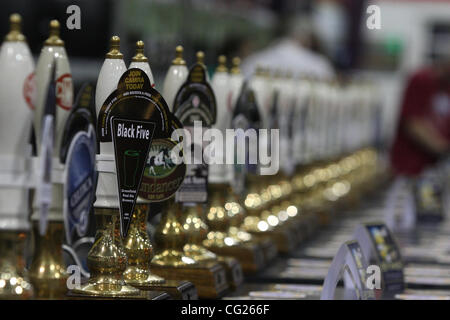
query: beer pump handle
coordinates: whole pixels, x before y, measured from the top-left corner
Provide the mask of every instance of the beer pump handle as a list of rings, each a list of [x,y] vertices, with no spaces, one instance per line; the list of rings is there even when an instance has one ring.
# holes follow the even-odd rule
[[[52,179],[53,159],[54,137],[56,102],[55,67],[55,63],[52,59],[51,68],[51,77],[48,86],[42,122],[42,131],[41,148],[42,152],[40,158],[38,178],[39,176],[37,195],[38,193],[39,212],[39,231],[41,236],[45,235],[48,223],[48,214],[50,206],[52,202]]]

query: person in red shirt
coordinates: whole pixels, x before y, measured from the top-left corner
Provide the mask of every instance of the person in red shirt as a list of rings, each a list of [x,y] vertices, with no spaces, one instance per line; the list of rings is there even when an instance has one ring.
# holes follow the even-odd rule
[[[450,150],[450,60],[420,70],[412,75],[407,84],[405,91],[396,136],[390,153],[392,169],[396,175],[415,177],[437,162],[439,158],[446,155]]]

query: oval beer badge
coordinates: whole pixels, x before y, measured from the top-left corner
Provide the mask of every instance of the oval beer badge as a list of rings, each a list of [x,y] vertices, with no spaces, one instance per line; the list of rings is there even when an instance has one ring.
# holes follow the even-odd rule
[[[89,222],[89,214],[95,196],[96,178],[95,162],[96,144],[95,130],[91,124],[88,131],[79,131],[72,139],[68,152],[66,163],[66,167],[64,217],[67,244],[71,244],[73,237],[82,237],[86,234]]]
[[[26,78],[24,82],[23,88],[23,92],[24,98],[27,104],[31,110],[35,110],[35,105],[37,93],[36,81],[34,72],[31,72]]]
[[[72,91],[72,78],[71,74],[67,73],[62,75],[56,80],[56,101],[58,106],[65,110],[70,110],[72,107],[72,98],[73,100]]]
[[[176,154],[173,150],[177,143],[170,139],[155,139],[152,143],[150,150],[140,188],[139,195],[142,198],[151,201],[163,201],[173,196],[180,186],[184,179],[186,171],[186,166],[184,162],[179,160],[182,155]]]

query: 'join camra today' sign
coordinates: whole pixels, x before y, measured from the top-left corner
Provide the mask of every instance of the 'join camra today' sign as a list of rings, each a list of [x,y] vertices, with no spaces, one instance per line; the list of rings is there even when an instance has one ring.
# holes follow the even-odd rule
[[[170,112],[166,103],[160,93],[152,87],[148,76],[141,69],[133,68],[126,71],[119,81],[117,88],[105,101],[99,113],[97,124],[97,131],[100,142],[114,142],[114,147],[121,219],[121,227],[122,235],[126,236],[138,194],[141,198],[151,201],[161,201],[173,195],[184,177],[185,169],[184,164],[170,156],[172,148],[177,146],[177,142],[170,139],[173,130],[182,126]]]

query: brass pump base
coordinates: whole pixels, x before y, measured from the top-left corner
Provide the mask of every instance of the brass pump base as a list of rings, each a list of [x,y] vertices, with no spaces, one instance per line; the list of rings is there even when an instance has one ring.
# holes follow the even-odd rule
[[[149,206],[148,204],[136,204],[132,217],[129,231],[127,236],[124,241],[124,246],[128,261],[127,268],[124,273],[124,279],[127,284],[141,288],[149,287],[150,288],[157,284],[161,284],[165,282],[165,279],[151,273],[150,268],[150,262],[153,257],[153,249],[146,228],[146,224]]]
[[[181,207],[177,204],[171,203],[169,208],[169,204],[165,202],[162,214],[162,218],[155,232],[155,242],[157,250],[156,254],[151,261],[151,267],[153,268],[158,266],[163,267],[183,267],[193,265],[198,265],[197,261],[187,256],[183,250],[186,240],[186,235],[182,225],[179,221],[179,217],[181,214]]]
[[[285,253],[292,253],[299,242],[298,232],[292,227],[292,223],[285,223],[292,218],[286,217],[287,213],[283,210],[283,216],[279,215],[287,198],[292,194],[292,184],[286,180],[282,175],[269,178],[267,187],[261,189],[254,177],[250,182],[249,192],[244,199],[243,203],[248,215],[244,220],[241,228],[257,239],[267,241],[267,239],[271,240],[275,243],[278,252]]]
[[[171,202],[170,207],[163,208],[162,219],[155,233],[155,242],[158,252],[152,260],[151,265],[153,273],[166,279],[180,281],[186,280],[194,284],[197,289],[199,297],[211,299],[222,297],[227,291],[228,287],[225,271],[221,265],[216,261],[208,261],[198,262],[191,257],[187,256],[183,249],[186,243],[187,234],[181,221],[182,211],[181,205]]]
[[[118,209],[102,209],[96,208],[95,212],[97,220],[97,231],[94,244],[89,252],[87,262],[91,275],[88,282],[79,289],[72,290],[72,294],[79,295],[83,295],[87,297],[112,297],[139,298],[146,299],[138,289],[128,285],[124,282],[123,275],[127,265],[127,257],[121,240],[119,221],[119,213]]]
[[[67,291],[67,278],[66,267],[63,259],[62,244],[63,240],[64,226],[62,221],[49,221],[45,235],[41,236],[39,233],[39,221],[33,221],[33,226],[34,252],[31,264],[29,270],[29,276],[34,289],[35,298],[40,299],[60,299],[65,298]]]
[[[153,248],[146,227],[146,223],[150,207],[148,203],[137,203],[135,208],[127,237],[124,241],[124,245],[128,260],[128,265],[124,275],[125,282],[130,285],[144,291],[159,291],[166,292],[175,299],[190,300],[198,299],[198,294],[194,285],[187,281],[179,281],[167,280],[152,273],[150,269],[150,265],[151,261],[154,256]]]
[[[219,257],[205,246],[205,239],[212,231],[208,232],[208,225],[203,221],[204,217],[204,204],[197,204],[194,206],[183,207],[183,216],[185,216],[183,223],[183,228],[187,235],[187,242],[184,247],[184,251],[186,255],[192,258],[201,264],[208,263],[220,263],[225,270],[228,284],[232,288],[238,287],[243,281],[242,268],[238,260],[232,257]]]
[[[242,210],[242,215],[235,215],[231,221],[232,226],[228,230],[228,235],[243,242],[242,250],[237,251],[232,255],[237,257],[241,263],[245,273],[252,273],[257,272],[264,268],[268,264],[277,257],[277,248],[274,242],[268,238],[263,238],[259,239],[245,230],[243,223],[247,215],[243,205],[240,205],[242,201],[239,196],[235,196],[235,200],[240,210]],[[223,254],[228,254],[224,252]]]
[[[217,261],[217,255],[204,247],[202,241],[205,239],[208,232],[208,227],[203,220],[203,204],[199,204],[187,207],[183,206],[182,213],[184,217],[182,224],[186,237],[186,243],[183,248],[186,255],[199,263]]]
[[[260,270],[264,267],[264,256],[261,247],[255,243],[253,237],[248,233],[241,230],[237,227],[242,221],[244,210],[235,200],[233,196],[226,202],[223,191],[224,187],[230,189],[228,194],[231,194],[231,190],[228,185],[224,185],[222,189],[215,186],[210,188],[211,196],[209,209],[206,215],[206,221],[211,229],[203,243],[205,247],[221,257],[222,262],[227,260],[227,269],[234,265],[234,270],[229,271],[229,277],[234,277],[234,285],[235,287],[242,283],[243,278],[236,266],[236,262],[231,261],[228,257],[232,257],[240,263],[240,268],[246,273],[251,273]]]

